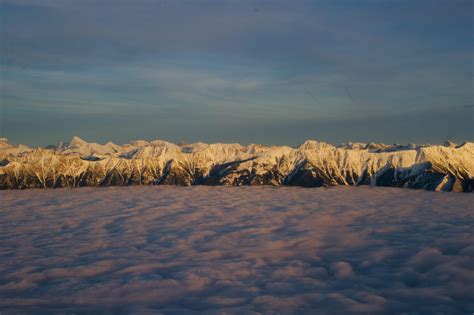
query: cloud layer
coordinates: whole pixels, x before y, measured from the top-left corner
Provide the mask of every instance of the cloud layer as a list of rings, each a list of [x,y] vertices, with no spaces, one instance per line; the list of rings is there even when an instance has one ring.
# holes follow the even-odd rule
[[[0,226],[0,311],[84,311],[142,313],[208,312],[251,313],[335,313],[466,313],[473,309],[474,276],[472,266],[474,262],[472,196],[381,188],[343,187],[327,189],[276,188],[264,187],[188,187],[129,187],[121,188],[21,191],[0,191],[2,202]]]

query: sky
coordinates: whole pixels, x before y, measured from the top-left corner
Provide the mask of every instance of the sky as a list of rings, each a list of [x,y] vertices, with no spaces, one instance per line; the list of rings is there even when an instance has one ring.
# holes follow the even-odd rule
[[[37,146],[66,141],[76,134],[87,141],[125,143],[138,139],[150,140],[159,139],[175,142],[227,142],[298,145],[308,139],[331,142],[439,143],[447,139],[460,142],[474,140],[474,94],[473,89],[474,1],[448,0],[258,1],[100,0],[0,0],[0,136],[9,138],[11,143]]]

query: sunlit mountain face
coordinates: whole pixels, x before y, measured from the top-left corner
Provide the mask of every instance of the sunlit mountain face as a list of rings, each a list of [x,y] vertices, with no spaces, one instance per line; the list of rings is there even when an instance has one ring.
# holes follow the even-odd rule
[[[70,142],[44,148],[32,149],[26,146],[11,146],[6,139],[1,140],[0,156],[2,163],[0,170],[0,189],[6,189],[78,187],[83,186],[173,185],[225,185],[229,186],[258,185],[318,187],[344,185],[364,185],[398,187],[434,190],[472,192],[474,183],[474,144],[469,142],[458,145],[448,141],[443,145],[390,145],[371,143],[348,143],[336,147],[326,143],[309,140],[297,147],[229,144],[214,144],[198,143],[178,145],[160,140],[151,141],[139,140],[121,146],[108,141],[105,145],[87,142],[78,137],[73,137]]]

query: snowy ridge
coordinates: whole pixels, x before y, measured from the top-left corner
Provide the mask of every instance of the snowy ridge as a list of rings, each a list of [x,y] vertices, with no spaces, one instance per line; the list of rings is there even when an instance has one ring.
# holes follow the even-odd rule
[[[337,147],[327,143],[309,140],[297,147],[230,144],[213,144],[199,143],[178,145],[161,140],[151,141],[138,140],[122,146],[109,142],[105,144],[91,143],[74,136],[69,143],[34,149],[21,145],[14,147],[4,138],[0,138],[0,189],[19,189],[30,188],[161,184],[184,185],[285,185],[312,187],[339,185],[368,185],[451,191],[472,191],[474,184],[474,143],[468,142],[458,146],[450,142],[440,145],[395,145],[354,143],[344,144]]]

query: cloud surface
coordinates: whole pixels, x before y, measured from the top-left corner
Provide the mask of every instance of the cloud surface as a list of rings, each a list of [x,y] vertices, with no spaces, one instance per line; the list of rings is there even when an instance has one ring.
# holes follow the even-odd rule
[[[472,195],[364,187],[338,187],[327,189],[252,187],[113,187],[101,189],[85,188],[70,190],[1,191],[0,232],[0,310],[39,312],[63,311],[147,313],[226,312],[233,313],[335,313],[465,313],[473,310],[474,274],[472,268],[474,263]]]

